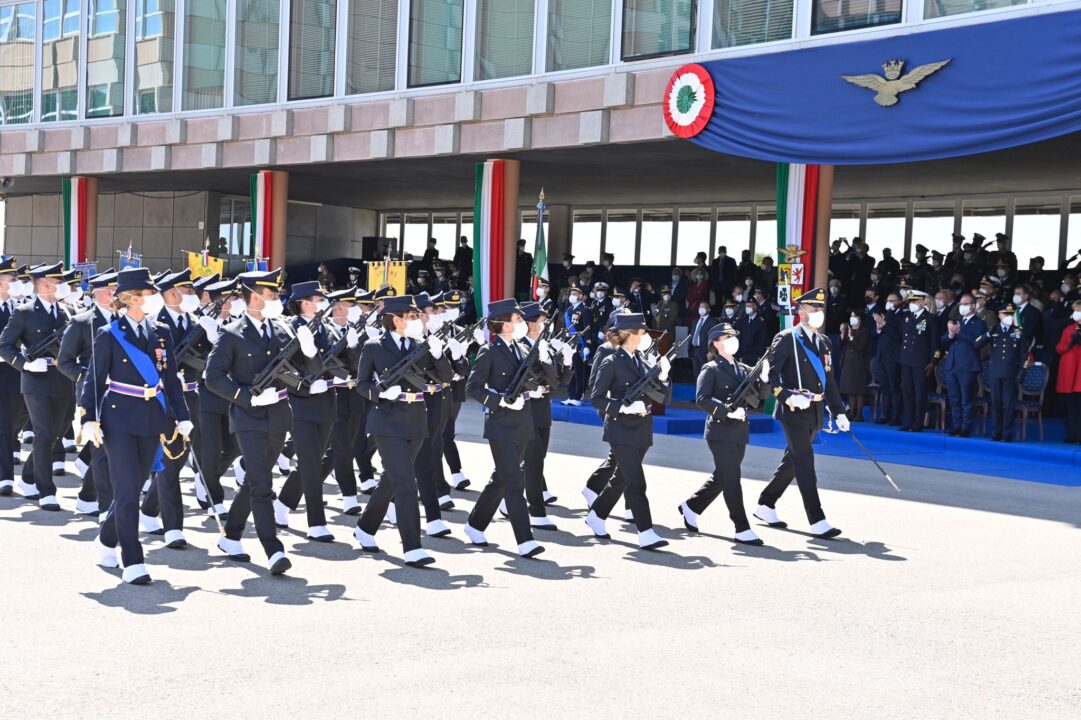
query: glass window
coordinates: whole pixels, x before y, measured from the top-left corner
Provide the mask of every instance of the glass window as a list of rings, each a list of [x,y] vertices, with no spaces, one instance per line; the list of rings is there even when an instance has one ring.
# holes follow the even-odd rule
[[[674,222],[673,213],[668,210],[644,210],[642,220],[640,257],[637,264],[641,266],[663,266],[670,267],[672,252]]]
[[[600,210],[574,210],[571,244],[572,243],[570,252],[575,255],[574,264],[580,266],[591,260],[600,262],[600,255],[602,224],[602,216]]]
[[[90,0],[87,48],[87,117],[103,117],[123,115],[124,102],[126,0]]]
[[[534,0],[478,0],[476,24],[476,55],[474,75],[475,80],[485,80],[531,74],[532,70],[534,13]]]
[[[426,249],[429,236],[428,231],[428,223],[429,217],[427,213],[421,214],[406,214],[405,219],[403,253],[412,254],[415,260],[419,261],[423,256]]]
[[[185,4],[184,73],[184,83],[181,110],[197,110],[223,107],[224,100],[225,41],[226,31],[226,0],[188,0]],[[137,66],[143,63],[137,58]]]
[[[715,243],[718,253],[721,246],[725,246],[728,257],[732,257],[739,264],[743,251],[750,249],[750,239],[751,217],[749,209],[737,208],[718,208],[717,220],[716,239]],[[759,249],[769,252],[775,248],[775,228],[765,239],[765,246]],[[761,227],[758,231],[758,245],[762,245],[762,232]]]
[[[414,87],[461,82],[461,72],[463,25],[463,0],[413,0],[410,7],[410,35],[408,85]]]
[[[760,264],[763,257],[769,256],[773,258],[776,266],[784,258],[778,254],[778,240],[777,236],[778,230],[777,216],[775,208],[758,208],[756,219],[756,250],[755,255],[756,263]],[[718,228],[718,244],[720,244],[720,228]]]
[[[534,255],[537,225],[537,211],[527,211],[522,213],[521,218],[521,237],[525,239],[527,251]],[[549,213],[546,211],[543,223],[543,229],[547,252],[547,247],[550,243],[549,232]]]
[[[27,123],[32,119],[34,90],[34,59],[36,32],[36,7],[34,1],[0,6],[0,125]]]
[[[913,208],[912,245],[922,244],[928,248],[929,252],[936,251],[946,254],[952,251],[952,235],[954,231],[954,203],[950,201],[915,203]],[[869,205],[868,212],[868,226],[867,235],[871,235],[871,224],[872,210]]]
[[[440,258],[445,261],[449,261],[454,258],[458,235],[457,229],[458,217],[457,212],[451,213],[435,213],[432,217],[431,237],[436,238]]]
[[[696,2],[692,0],[624,0],[622,43],[622,56],[624,60],[640,59],[664,55],[688,52],[693,48],[694,40]]]
[[[288,93],[289,100],[324,97],[332,95],[334,90],[336,13],[337,0],[291,0],[289,84]]]
[[[1081,196],[1071,196],[1067,232],[1066,258],[1068,261],[1064,267],[1059,261],[1058,252],[1054,253],[1054,259],[1045,255],[1047,268],[1070,267],[1081,257]]]
[[[610,55],[610,47],[612,0],[549,0],[547,54],[546,69],[550,72],[608,64]]]
[[[794,0],[714,0],[713,29],[713,48],[732,47],[788,39],[792,37]]]
[[[695,256],[700,252],[704,252],[708,257],[710,253],[710,237],[712,221],[712,210],[708,208],[685,208],[678,211],[678,234],[676,258],[675,265],[684,267],[693,265]]]
[[[1006,219],[1005,200],[981,200],[969,201],[965,200],[962,206],[962,227],[961,231],[971,243],[974,233],[982,234],[985,238],[984,244],[993,249],[996,233],[1005,232]]]
[[[934,18],[998,8],[1027,4],[1028,0],[924,0],[924,18]]]
[[[42,121],[77,120],[79,56],[80,47],[79,32],[79,19],[80,5],[79,0],[46,0],[43,4],[43,30],[41,91],[42,95]]]
[[[175,0],[134,0],[135,8],[134,113],[139,114],[173,111],[174,40],[175,34]]]
[[[832,210],[829,235],[831,239],[844,238],[850,240],[860,234],[860,207],[856,205],[834,205]]]
[[[237,0],[236,40],[236,56],[234,105],[239,106],[277,102],[280,10],[278,0]]]
[[[635,253],[637,222],[637,212],[633,210],[608,210],[604,247],[604,252],[614,254],[613,266],[618,267],[629,268],[635,265]]]
[[[1010,248],[1017,256],[1019,269],[1023,271],[1028,268],[1029,262],[1035,256],[1043,256],[1045,269],[1056,269],[1058,265],[1059,246],[1061,223],[1061,198],[1055,197],[1046,198],[1028,198],[1016,201]]]
[[[402,216],[399,214],[387,214],[383,216],[383,224],[382,237],[395,240],[395,245],[400,248],[401,230],[401,224]],[[393,250],[396,254],[397,249]]]
[[[346,94],[354,94],[393,90],[395,86],[395,67],[397,28],[398,0],[350,0],[348,46],[348,61],[346,71]]]
[[[815,0],[812,24],[812,34],[821,34],[867,27],[898,23],[901,19],[901,0]]]

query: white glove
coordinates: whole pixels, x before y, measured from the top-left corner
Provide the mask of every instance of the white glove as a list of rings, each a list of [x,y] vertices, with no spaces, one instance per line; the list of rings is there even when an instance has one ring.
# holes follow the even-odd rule
[[[582,357],[584,361],[588,360],[590,354],[590,348],[587,346],[583,346],[582,351]]]
[[[598,340],[604,341],[605,337],[605,335],[603,331],[599,331],[597,334]]]
[[[620,407],[619,412],[623,414],[638,415],[644,415],[646,412],[646,407],[643,401],[637,400],[628,405],[624,405]]]
[[[552,363],[550,346],[547,340],[540,340],[539,343],[538,354],[542,363],[551,365]]]
[[[839,430],[843,432],[849,432],[850,428],[850,422],[845,414],[839,414],[835,419],[836,424]]]
[[[762,363],[760,375],[760,380],[763,382],[768,382],[769,378],[770,365],[768,359],[764,359]]]
[[[428,338],[428,346],[432,357],[438,359],[442,357],[445,344],[439,337],[433,335]]]
[[[453,360],[458,360],[464,357],[468,346],[464,343],[458,341],[451,337],[447,342],[447,348],[450,352]]]
[[[177,372],[177,378],[181,385],[185,384],[186,382],[184,371],[182,369]]]
[[[661,382],[667,382],[671,367],[671,361],[665,356],[661,356],[657,363],[660,368],[660,372],[658,377]]]
[[[273,388],[267,388],[258,395],[252,396],[251,405],[254,407],[267,406],[275,404],[279,401],[278,391]]]
[[[354,349],[359,345],[360,339],[356,329],[350,327],[346,333],[346,338],[348,349]]]
[[[508,409],[517,411],[523,409],[525,402],[524,397],[520,396],[513,402],[509,404],[505,398],[500,400],[499,406]]]
[[[396,400],[398,396],[402,393],[402,389],[400,385],[394,385],[379,393],[378,397],[382,399],[391,400]]]
[[[87,421],[82,423],[80,430],[80,435],[79,439],[82,444],[89,442],[101,448],[103,442],[100,424],[98,421]]]
[[[296,335],[300,345],[301,352],[308,358],[314,358],[317,353],[317,349],[313,334],[307,326],[302,325],[296,329]]]
[[[189,420],[177,422],[177,428],[181,435],[186,438],[189,438],[194,428],[193,423]]]
[[[574,349],[571,345],[563,343],[561,348],[559,350],[563,357],[564,365],[569,366],[571,365],[574,354]]]
[[[198,318],[198,323],[204,330],[208,340],[212,343],[216,343],[220,337],[219,328],[216,320],[208,316],[202,316]]]
[[[486,340],[483,331],[479,327],[473,330],[473,338],[475,342],[479,345],[485,344]]]
[[[23,370],[34,373],[46,373],[49,367],[46,359],[42,358],[28,361],[23,365]]]
[[[557,352],[562,352],[564,347],[566,347],[566,343],[560,340],[554,339],[549,343],[552,348]]]
[[[382,334],[378,328],[370,326],[365,327],[365,332],[369,340],[378,340]]]
[[[811,404],[810,398],[800,395],[792,395],[786,400],[786,404],[793,410],[801,410],[809,408]]]
[[[317,379],[311,383],[309,390],[309,395],[315,395],[327,392],[328,388],[328,384],[326,380],[322,379]]]
[[[740,407],[726,414],[728,418],[740,421],[744,421],[746,418],[746,411],[744,407]]]

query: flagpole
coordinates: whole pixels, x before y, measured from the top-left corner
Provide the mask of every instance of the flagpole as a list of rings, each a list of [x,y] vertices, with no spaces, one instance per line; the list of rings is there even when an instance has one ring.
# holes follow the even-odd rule
[[[547,266],[547,258],[546,245],[543,230],[543,218],[546,207],[544,202],[545,198],[544,188],[542,187],[539,194],[536,207],[538,211],[537,220],[537,228],[535,237],[534,256],[534,266],[532,269],[531,295],[535,300],[539,277],[538,268]]]

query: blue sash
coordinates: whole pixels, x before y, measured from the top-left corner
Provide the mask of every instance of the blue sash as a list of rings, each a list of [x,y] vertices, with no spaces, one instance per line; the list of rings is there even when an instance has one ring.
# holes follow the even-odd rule
[[[573,317],[575,311],[573,306],[568,304],[568,306],[565,312],[565,325],[572,337],[575,337],[576,330],[574,326]],[[585,347],[586,341],[585,343],[584,333],[578,333],[576,337],[576,344],[579,349]]]
[[[805,350],[810,361],[821,383],[821,389],[824,394],[826,388],[826,372],[820,357],[806,342],[802,333],[796,329],[792,331],[795,333],[798,340]],[[798,364],[798,357],[796,361]]]
[[[111,322],[109,326],[111,334],[127,356],[146,384],[151,387],[158,387],[160,380],[160,376],[154,363],[149,355],[127,341],[121,328],[119,319]],[[158,472],[164,470],[162,447],[159,444],[151,471]],[[167,412],[166,400],[163,393],[159,392],[156,397],[163,410]]]

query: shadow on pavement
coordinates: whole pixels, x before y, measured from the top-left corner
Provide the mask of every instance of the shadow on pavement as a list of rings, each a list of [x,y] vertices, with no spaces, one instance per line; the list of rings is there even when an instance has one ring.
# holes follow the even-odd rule
[[[107,589],[99,593],[82,593],[83,596],[104,606],[119,608],[131,613],[141,615],[155,615],[175,612],[178,608],[173,606],[183,601],[192,593],[200,589],[194,586],[186,587],[176,587],[163,580],[157,580],[146,586],[134,586],[123,583],[120,579],[120,570],[102,570],[116,577],[119,584],[114,588]]]
[[[345,597],[346,585],[336,584],[309,585],[306,579],[290,575],[272,576],[264,569],[259,575],[242,581],[240,588],[224,589],[221,594],[245,598],[264,598],[265,603],[277,605],[292,605],[301,606],[314,604],[317,599],[325,602],[342,600],[351,601],[355,598]]]

